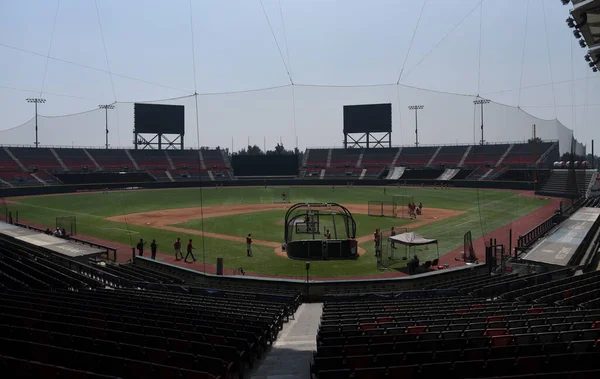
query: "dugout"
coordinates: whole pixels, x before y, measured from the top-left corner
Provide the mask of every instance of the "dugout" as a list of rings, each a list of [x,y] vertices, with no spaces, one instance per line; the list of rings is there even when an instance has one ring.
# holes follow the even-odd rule
[[[291,206],[286,213],[284,224],[284,238],[288,257],[294,259],[326,260],[331,259],[354,259],[358,257],[358,248],[356,238],[356,223],[348,209],[337,203],[298,203]],[[331,236],[327,239],[327,230]]]

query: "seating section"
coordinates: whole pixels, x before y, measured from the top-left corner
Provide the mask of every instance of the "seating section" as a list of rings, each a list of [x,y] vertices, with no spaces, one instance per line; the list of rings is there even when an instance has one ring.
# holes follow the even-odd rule
[[[535,307],[526,303],[503,301],[488,302],[469,297],[430,295],[425,294],[419,297],[400,299],[396,296],[371,298],[359,302],[342,298],[326,301],[317,340],[317,350],[314,355],[312,371],[316,378],[431,378],[534,377],[526,375],[557,373],[570,372],[582,372],[586,375],[600,375],[596,360],[600,358],[600,310],[578,310],[568,307]]]
[[[63,162],[70,170],[77,171],[86,168],[89,170],[97,170],[95,165],[85,152],[84,149],[78,148],[54,148],[55,152],[56,152]]]
[[[125,150],[117,149],[88,149],[88,151],[95,160],[104,170],[109,171],[120,170],[124,168],[129,170],[133,170],[134,168],[133,164],[127,155]]]
[[[396,163],[396,166],[418,167],[422,167],[426,165],[438,148],[437,146],[430,146],[426,147],[403,147],[401,153]]]
[[[553,171],[539,191],[540,194],[555,196],[570,197],[574,195],[581,195],[585,194],[592,180],[594,174],[594,170],[579,170],[557,169]]]
[[[0,179],[8,183],[13,186],[39,186],[42,184],[28,173],[18,170],[12,170],[10,171],[0,171]],[[0,186],[4,184],[0,181]]]
[[[228,162],[225,161],[221,150],[212,149],[208,150],[202,150],[202,153],[204,160],[205,165],[207,169],[219,169],[228,168],[229,166]]]
[[[10,150],[15,157],[28,169],[36,168],[42,170],[50,170],[60,171],[64,170],[49,148],[16,147],[11,147]]]
[[[3,171],[21,171],[21,168],[19,166],[6,151],[4,148],[0,148],[0,172]]]
[[[469,146],[443,146],[431,164],[434,166],[437,165],[445,165],[451,167],[457,167],[465,153],[468,147]]]
[[[129,152],[140,168],[145,169],[159,169],[166,170],[171,168],[164,150],[130,150]]]
[[[328,153],[329,155],[329,149],[310,149],[309,155],[306,164],[306,168],[325,168],[327,163]]]
[[[46,171],[39,171],[35,172],[35,175],[49,185],[60,184],[62,183],[58,178]]]
[[[167,152],[176,169],[195,169],[197,170],[200,166],[200,160],[199,155],[197,150],[171,150]]]
[[[242,378],[245,371],[264,355],[268,345],[273,343],[282,327],[299,305],[299,294],[250,291],[192,287],[183,288],[183,280],[135,264],[88,266],[71,262],[64,265],[55,262],[25,243],[5,241],[0,246],[0,300],[3,305],[0,311],[0,370],[6,377],[143,378],[155,377],[174,378]],[[123,279],[115,286],[100,280],[103,276]],[[76,273],[76,267],[87,267],[89,274]]]
[[[332,149],[331,161],[330,162],[330,167],[339,168],[349,167],[350,168],[356,168],[359,158],[363,151],[363,149]]]
[[[534,149],[534,144],[528,143],[518,144],[514,144],[510,151],[503,160],[502,164],[507,165],[511,165],[515,166],[522,165],[532,165],[554,144],[551,142],[543,142],[536,145]]]

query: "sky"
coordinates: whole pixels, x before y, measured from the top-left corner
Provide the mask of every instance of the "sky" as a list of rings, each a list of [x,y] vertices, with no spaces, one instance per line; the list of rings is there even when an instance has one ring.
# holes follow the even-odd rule
[[[478,94],[493,101],[484,107],[485,141],[521,141],[531,137],[534,123],[539,137],[553,139],[568,135],[563,126],[572,129],[576,138],[589,148],[591,139],[600,140],[600,131],[595,122],[600,114],[599,75],[592,72],[583,58],[585,54],[565,22],[570,9],[557,0],[262,0],[0,0],[0,145],[34,143],[34,107],[24,98],[41,96],[48,101],[39,106],[39,129],[41,145],[104,146],[105,113],[97,105],[118,103],[108,114],[110,144],[115,147],[132,146],[133,102],[157,101],[185,105],[186,146],[219,146],[240,149],[249,143],[270,148],[280,141],[287,147],[317,147],[342,146],[342,108],[344,104],[393,103],[393,145],[414,144],[414,114],[406,109],[410,105],[425,105],[419,116],[419,141],[423,144],[470,143],[480,140],[480,113],[472,103]]]

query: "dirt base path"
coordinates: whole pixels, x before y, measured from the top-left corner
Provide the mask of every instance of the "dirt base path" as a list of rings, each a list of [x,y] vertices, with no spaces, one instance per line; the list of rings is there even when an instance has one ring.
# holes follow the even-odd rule
[[[239,204],[235,205],[227,205],[171,209],[143,212],[109,217],[105,220],[144,226],[154,227],[179,233],[197,235],[241,243],[245,243],[245,237],[228,235],[178,227],[171,225],[182,223],[200,218],[201,214],[205,218],[210,218],[244,214],[273,210],[285,210],[289,208],[289,204]],[[419,216],[418,220],[408,225],[413,229],[465,213],[464,211],[428,208],[423,215]],[[262,240],[253,238],[253,245],[271,247],[278,256],[287,257],[280,244],[276,242]],[[368,214],[368,204],[346,204],[345,206],[352,214]],[[360,244],[372,240],[372,234],[367,234],[356,239]],[[364,248],[359,247],[358,252],[360,256],[365,253]]]

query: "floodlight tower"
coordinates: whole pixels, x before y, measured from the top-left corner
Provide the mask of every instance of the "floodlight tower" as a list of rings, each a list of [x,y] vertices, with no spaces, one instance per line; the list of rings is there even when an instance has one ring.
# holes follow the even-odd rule
[[[105,109],[105,139],[106,137],[105,144],[105,148],[107,149],[109,148],[108,135],[109,137],[108,122],[108,111],[109,109],[113,109],[116,107],[112,104],[106,104],[97,106],[101,109]]]
[[[407,107],[410,110],[414,110],[415,112],[415,147],[418,147],[419,144],[418,139],[418,110],[420,110],[424,109],[424,106],[422,105],[412,105]]]
[[[34,103],[35,105],[35,148],[39,147],[38,132],[38,103],[45,103],[47,99],[39,98],[27,98],[26,101],[30,103]]]
[[[478,103],[481,107],[481,140],[480,145],[484,145],[485,140],[484,139],[484,104],[486,104],[490,103],[490,99],[485,99],[481,98],[473,101],[473,102],[476,106]]]

